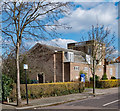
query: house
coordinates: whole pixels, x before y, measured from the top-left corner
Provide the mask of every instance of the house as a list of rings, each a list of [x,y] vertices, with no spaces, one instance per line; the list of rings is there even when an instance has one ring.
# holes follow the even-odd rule
[[[102,76],[105,72],[110,80],[111,76],[115,76],[115,71],[116,73],[115,69],[116,65],[115,68],[113,64],[108,64],[108,62],[105,58],[105,44],[103,43],[98,42],[95,40],[90,40],[88,41],[78,42],[74,43],[70,43],[67,45],[68,49],[71,49],[84,52],[84,53],[89,55],[92,56],[95,54],[96,56],[96,60],[100,62],[98,62],[98,67],[96,73],[96,75],[101,76],[99,77],[103,77],[99,74],[102,73]],[[96,53],[93,53],[93,49],[94,49]],[[102,70],[101,71],[101,72],[98,71]]]
[[[116,78],[119,78],[120,80],[120,56],[117,58],[116,58],[113,65],[115,66],[116,70]]]
[[[120,55],[119,57],[115,59],[115,62],[120,63]]]
[[[37,44],[33,47],[26,53],[27,63],[29,66],[28,74],[30,79],[34,80],[38,80],[40,82],[38,83],[51,82],[63,82],[74,81],[78,80],[79,76],[79,73],[81,70],[87,73],[87,75],[88,81],[91,76],[92,76],[91,71],[88,64],[85,60],[84,58],[86,57],[86,53],[83,51],[76,50],[72,49],[67,49],[51,46],[46,45],[37,43]],[[110,80],[111,76],[114,76],[115,72],[115,66],[107,65],[106,68],[107,75]],[[102,63],[100,64],[99,64],[97,69],[96,71],[96,75],[100,76],[100,79],[104,73],[104,64]]]

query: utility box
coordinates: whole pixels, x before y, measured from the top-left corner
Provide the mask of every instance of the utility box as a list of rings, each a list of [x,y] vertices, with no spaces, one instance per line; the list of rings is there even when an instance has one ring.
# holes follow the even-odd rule
[[[80,77],[80,81],[85,83],[85,74],[81,74]]]

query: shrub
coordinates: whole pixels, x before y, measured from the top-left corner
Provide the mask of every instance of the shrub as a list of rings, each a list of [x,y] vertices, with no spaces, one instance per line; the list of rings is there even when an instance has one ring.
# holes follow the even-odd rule
[[[109,88],[116,87],[120,86],[120,79],[116,79],[112,80],[113,79],[109,80],[102,80],[96,81],[96,88]],[[85,85],[87,87],[93,87],[93,81],[89,81],[91,82],[86,82]]]
[[[30,83],[33,84],[37,84],[39,82],[36,80],[30,80]]]
[[[96,75],[95,76],[95,81],[99,81],[100,77]],[[93,77],[90,77],[90,81],[93,81]]]
[[[116,77],[112,76],[111,79],[116,79]]]
[[[70,94],[74,93],[83,92],[84,88],[83,83],[81,82],[60,82],[56,83],[48,83],[32,84],[28,84],[28,93],[29,91],[28,97],[30,98],[34,98],[32,99],[37,98],[45,97],[54,96],[58,96]],[[21,97],[24,99],[26,97],[25,84],[21,84]],[[14,100],[15,100],[15,95],[16,91],[15,89],[16,85],[14,88],[14,89],[11,94],[10,97],[11,98]]]
[[[114,80],[100,80],[98,83],[97,87],[100,88],[108,88],[120,86],[120,80],[116,80],[118,79]]]
[[[107,75],[105,72],[102,77],[102,80],[108,80]]]
[[[10,94],[13,88],[13,83],[14,83],[12,79],[9,77],[3,74],[2,75],[2,101],[7,101],[7,98]]]

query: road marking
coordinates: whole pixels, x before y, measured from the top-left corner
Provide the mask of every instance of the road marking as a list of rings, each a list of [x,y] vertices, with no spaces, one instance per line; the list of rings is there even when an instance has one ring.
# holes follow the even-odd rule
[[[106,106],[114,103],[119,101],[120,100],[117,100],[110,102],[103,105],[104,106]]]

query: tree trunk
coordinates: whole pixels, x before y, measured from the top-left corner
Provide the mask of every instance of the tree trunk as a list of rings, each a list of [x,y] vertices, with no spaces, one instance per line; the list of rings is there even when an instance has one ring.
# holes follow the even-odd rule
[[[20,74],[19,61],[19,50],[20,46],[18,42],[17,44],[16,53],[16,57],[17,71],[17,83],[16,87],[17,99],[17,106],[21,106],[21,99],[20,86]]]
[[[93,94],[95,97],[95,74],[93,72]]]
[[[94,62],[94,58],[93,60],[93,94],[95,97],[95,69]]]

